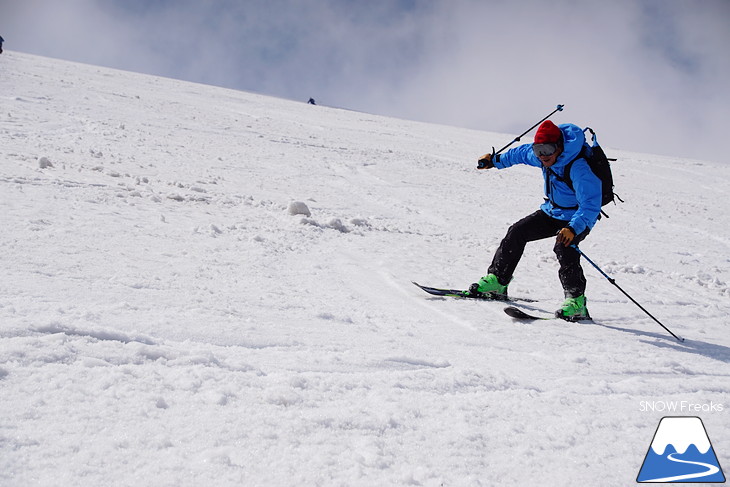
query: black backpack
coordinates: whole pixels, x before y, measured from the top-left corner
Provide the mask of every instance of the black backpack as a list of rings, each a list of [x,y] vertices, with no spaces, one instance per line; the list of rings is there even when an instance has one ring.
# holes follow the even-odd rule
[[[571,190],[574,190],[570,175],[570,171],[574,162],[578,159],[584,158],[592,171],[602,182],[602,196],[601,207],[611,202],[615,202],[615,198],[622,202],[624,201],[613,191],[614,186],[612,174],[610,165],[610,161],[616,161],[616,158],[608,158],[599,144],[595,133],[590,127],[586,127],[583,132],[590,131],[593,141],[592,146],[589,146],[587,140],[584,144],[579,154],[565,166],[563,181],[569,186]],[[602,210],[602,214],[608,217]]]

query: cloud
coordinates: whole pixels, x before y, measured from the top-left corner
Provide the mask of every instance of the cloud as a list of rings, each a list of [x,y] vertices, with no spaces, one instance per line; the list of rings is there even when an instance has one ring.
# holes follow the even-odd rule
[[[722,160],[724,156],[717,144],[730,124],[730,102],[725,85],[730,73],[730,58],[723,51],[730,43],[730,1],[706,0],[700,5],[677,0],[555,1],[407,0],[376,2],[341,0],[302,2],[291,0],[66,0],[27,0],[2,6],[0,26],[9,49],[229,87],[304,101],[311,96],[322,104],[498,132],[519,133],[563,102],[567,109],[554,120],[592,126],[600,132],[602,143],[610,147],[686,157]]]
[[[439,25],[431,29],[434,34],[427,48],[431,55],[414,76],[410,91],[405,89],[396,111],[414,117],[483,129],[520,133],[559,103],[566,103],[566,109],[556,120],[588,124],[599,130],[604,144],[632,150],[699,158],[717,158],[721,156],[715,143],[728,125],[730,111],[725,80],[730,72],[721,46],[728,46],[728,16],[721,17],[720,12],[691,10],[691,5],[662,2],[662,18],[658,19],[652,2],[585,2],[553,1],[547,10],[542,2],[456,2],[462,8],[444,8],[437,16]]]

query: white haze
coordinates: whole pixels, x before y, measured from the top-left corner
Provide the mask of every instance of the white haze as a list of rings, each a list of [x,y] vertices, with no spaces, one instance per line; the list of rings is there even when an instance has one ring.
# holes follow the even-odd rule
[[[725,161],[725,151],[721,143],[730,124],[730,99],[725,81],[730,77],[730,58],[724,52],[730,41],[730,3],[723,0],[708,0],[700,3],[671,0],[614,1],[433,1],[357,2],[342,0],[299,2],[287,0],[249,1],[167,1],[35,0],[17,1],[0,1],[0,31],[6,38],[6,48],[241,89],[298,100],[313,97],[323,104],[400,117],[474,128],[520,133],[559,104],[566,104],[565,120],[599,128],[608,146],[674,156]]]

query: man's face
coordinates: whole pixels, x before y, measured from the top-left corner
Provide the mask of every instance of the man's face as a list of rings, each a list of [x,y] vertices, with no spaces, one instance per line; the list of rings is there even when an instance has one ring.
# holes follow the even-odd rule
[[[549,156],[538,156],[539,159],[544,167],[550,167],[555,164],[558,158],[562,151],[559,148],[555,153]]]
[[[555,164],[562,151],[560,144],[533,144],[533,149],[534,153],[538,158],[541,162],[544,167],[550,167]]]

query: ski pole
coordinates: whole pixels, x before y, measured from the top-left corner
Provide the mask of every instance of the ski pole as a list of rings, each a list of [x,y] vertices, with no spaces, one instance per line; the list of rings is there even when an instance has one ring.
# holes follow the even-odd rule
[[[574,244],[570,246],[573,248],[595,268],[612,284],[617,288],[645,313],[669,333],[676,339],[681,342],[684,342],[684,338],[680,337],[671,331],[648,311],[617,284],[614,279],[608,276],[604,271],[579,249],[577,245]]]
[[[515,139],[505,146],[498,151],[495,152],[495,148],[493,147],[492,158],[503,151],[516,142],[520,141],[522,137],[540,124],[546,120],[555,113],[563,110],[564,105],[557,105],[557,108],[545,117],[531,127],[520,135],[515,138]],[[478,169],[482,169],[486,167],[486,163],[479,161],[478,164]]]

